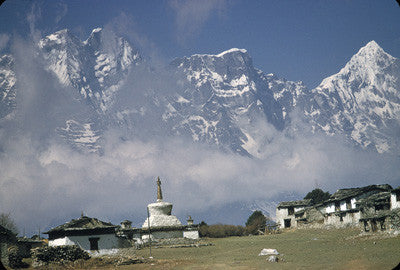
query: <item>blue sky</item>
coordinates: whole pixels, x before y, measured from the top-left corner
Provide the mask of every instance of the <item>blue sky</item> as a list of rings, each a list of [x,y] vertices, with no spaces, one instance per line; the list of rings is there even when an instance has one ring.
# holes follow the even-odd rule
[[[375,40],[389,53],[396,57],[400,57],[400,8],[394,0],[370,1],[347,0],[335,1],[318,0],[298,1],[228,1],[221,0],[183,1],[178,0],[162,1],[36,1],[34,7],[31,1],[14,0],[5,2],[0,8],[0,34],[13,34],[27,35],[29,28],[29,13],[33,14],[34,26],[43,35],[65,28],[69,28],[82,39],[86,39],[92,29],[116,21],[126,26],[142,44],[136,44],[148,55],[155,54],[167,61],[177,57],[187,56],[197,53],[206,53],[215,54],[233,47],[244,48],[248,50],[253,59],[255,66],[268,73],[274,73],[289,80],[303,80],[308,87],[314,87],[324,78],[337,72],[357,50],[371,40]]]
[[[319,84],[322,79],[337,72],[359,48],[373,39],[389,53],[396,57],[400,57],[400,8],[395,0],[340,0],[336,1],[318,0],[296,1],[237,1],[215,0],[191,1],[174,0],[168,1],[102,1],[35,1],[34,6],[32,1],[8,0],[0,8],[0,36],[6,34],[12,41],[12,35],[28,35],[32,25],[41,36],[67,27],[81,39],[86,39],[92,29],[112,23],[117,23],[121,32],[130,32],[130,36],[147,57],[155,56],[167,62],[176,57],[188,56],[197,53],[206,53],[215,54],[233,47],[244,48],[248,50],[254,61],[254,65],[267,73],[274,73],[289,80],[303,80],[310,89]]]

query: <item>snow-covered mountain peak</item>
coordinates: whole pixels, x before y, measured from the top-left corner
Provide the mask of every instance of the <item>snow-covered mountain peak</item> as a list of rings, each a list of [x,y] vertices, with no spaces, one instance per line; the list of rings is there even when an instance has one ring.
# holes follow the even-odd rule
[[[87,40],[83,42],[86,45],[88,45],[94,48],[98,49],[101,43],[102,28],[97,28],[93,29]]]
[[[96,28],[92,30],[92,34],[95,33],[102,31],[102,29],[103,28],[100,27]]]
[[[375,41],[370,41],[366,46],[362,47],[338,73],[323,80],[321,84],[316,88],[319,89],[324,88],[333,90],[336,86],[331,83],[339,79],[345,79],[350,81],[348,82],[358,81],[364,84],[370,84],[374,85],[381,84],[385,81],[378,75],[382,73],[394,63],[397,59],[384,51]]]
[[[312,90],[314,103],[308,110],[307,114],[312,117],[317,126],[329,134],[340,133],[346,133],[362,147],[374,147],[379,152],[389,151],[393,147],[386,136],[397,127],[390,128],[393,119],[398,119],[400,112],[400,83],[399,79],[400,73],[400,61],[383,50],[375,41],[371,41],[365,46],[361,48],[339,72],[323,80],[319,86]]]
[[[364,54],[364,55],[380,53],[384,53],[384,50],[380,47],[376,41],[373,40],[369,42],[363,47],[361,48],[360,49],[356,55],[360,55]]]
[[[343,71],[347,71],[355,68],[370,71],[376,72],[383,68],[385,68],[393,63],[397,59],[387,53],[374,41],[370,41],[370,42],[359,50],[351,59],[345,67]]]
[[[79,42],[79,41],[76,37],[72,35],[68,29],[64,29],[48,35],[40,40],[38,44],[40,48],[43,48],[47,46],[61,45],[65,45],[70,42]]]
[[[245,49],[232,48],[230,49],[225,51],[220,53],[221,54],[215,55],[218,57],[222,57],[227,54],[234,53],[238,53],[247,54],[247,50]]]

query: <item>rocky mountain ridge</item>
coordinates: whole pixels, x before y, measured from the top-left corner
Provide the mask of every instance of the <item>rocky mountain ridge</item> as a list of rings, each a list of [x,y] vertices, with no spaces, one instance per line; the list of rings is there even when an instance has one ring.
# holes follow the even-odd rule
[[[62,30],[42,38],[36,47],[47,71],[55,75],[61,86],[75,90],[81,101],[92,109],[93,115],[85,119],[65,118],[65,125],[57,129],[59,134],[72,145],[82,150],[100,151],[102,134],[109,128],[116,125],[132,130],[132,134],[141,133],[146,134],[145,123],[152,121],[155,133],[186,136],[195,141],[210,144],[229,151],[254,157],[262,157],[269,143],[271,132],[281,132],[292,126],[291,113],[298,113],[314,132],[323,132],[328,135],[343,134],[355,145],[383,153],[399,150],[400,88],[400,60],[389,55],[374,40],[361,48],[339,72],[323,80],[319,86],[310,90],[301,82],[292,82],[255,68],[247,50],[234,48],[215,55],[198,54],[173,60],[166,70],[172,81],[171,91],[164,91],[162,82],[155,87],[131,85],[130,79],[140,80],[141,74],[137,71],[139,66],[153,78],[162,79],[127,40],[97,27],[86,41],[81,41],[68,30]],[[0,89],[1,93],[0,116],[3,120],[12,118],[12,112],[15,108],[16,84],[18,77],[14,69],[14,58],[8,54],[0,57]],[[122,91],[141,92],[142,97],[140,101],[120,105]]]

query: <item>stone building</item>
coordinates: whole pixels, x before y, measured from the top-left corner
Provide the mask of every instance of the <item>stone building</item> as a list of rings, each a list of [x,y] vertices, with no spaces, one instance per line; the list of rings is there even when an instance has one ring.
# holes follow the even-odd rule
[[[282,202],[277,207],[276,218],[280,228],[301,227],[363,227],[365,231],[392,230],[400,230],[400,188],[394,189],[389,185],[385,184],[383,185],[371,185],[363,187],[340,189],[335,192],[328,200],[316,205],[312,205],[308,202],[304,200],[300,201]]]
[[[359,222],[363,225],[363,227],[366,232],[370,231],[374,232],[379,230],[383,231],[387,229],[389,224],[390,208],[390,202],[391,192],[380,192],[360,200],[356,204],[360,211],[360,218]]]
[[[118,226],[82,215],[79,219],[74,219],[62,225],[56,227],[44,233],[49,235],[49,246],[72,245],[76,245],[78,246],[92,255],[98,255],[114,253],[120,248],[131,246],[130,243],[127,239],[119,237],[116,233],[116,229]]]
[[[358,203],[361,213],[360,223],[363,225],[364,231],[368,232],[385,231],[400,231],[400,188],[397,188],[387,192],[383,192],[372,195],[362,200]]]
[[[317,204],[319,205],[308,206],[301,210],[296,212],[295,215],[295,219],[297,227],[312,228],[320,227],[324,225],[324,216],[323,211],[324,209],[323,204]]]
[[[324,224],[328,226],[338,227],[355,226],[359,226],[359,221],[361,217],[360,209],[358,208],[356,203],[360,200],[368,197],[374,194],[391,190],[392,189],[391,185],[371,185],[363,187],[353,188],[340,189],[335,192],[328,200],[324,202],[325,209],[324,214],[325,219]]]
[[[302,212],[305,208],[311,205],[311,201],[309,198],[308,200],[288,201],[279,203],[277,207],[276,214],[276,220],[278,224],[279,228],[286,228],[297,227],[296,214],[299,213],[305,213],[303,212]]]

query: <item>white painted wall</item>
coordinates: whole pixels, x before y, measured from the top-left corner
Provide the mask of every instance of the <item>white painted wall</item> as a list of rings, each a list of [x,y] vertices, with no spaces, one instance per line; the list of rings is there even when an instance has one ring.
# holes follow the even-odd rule
[[[352,198],[351,201],[351,208],[354,209],[356,208],[356,204],[357,200],[356,198]]]
[[[331,203],[327,205],[326,208],[325,212],[327,213],[331,213],[335,212],[335,203]]]
[[[184,231],[183,233],[183,237],[185,238],[194,239],[198,239],[199,237],[199,233],[196,229],[195,231]]]
[[[71,241],[68,237],[63,237],[65,238],[60,238],[52,240],[49,240],[49,246],[54,246],[71,245],[75,245],[75,243]]]
[[[340,201],[340,210],[343,211],[347,210],[346,203],[346,201]]]
[[[392,192],[391,195],[390,201],[391,203],[391,209],[400,208],[400,201],[397,201],[397,196],[400,196],[400,194],[396,195],[396,194]]]
[[[118,238],[113,234],[104,234],[100,235],[80,236],[69,236],[52,240],[49,241],[49,246],[73,245],[77,245],[78,246],[92,255],[99,255],[116,253],[119,247],[118,242]],[[89,238],[96,238],[96,237],[100,238],[98,241],[98,245],[99,251],[90,251],[90,245]]]
[[[277,207],[276,212],[276,222],[279,223],[279,228],[284,228],[284,219],[287,218],[288,214],[288,209],[286,208],[280,208],[278,209]]]
[[[306,207],[300,206],[299,207],[295,207],[294,210],[294,212],[297,212],[304,209]]]

